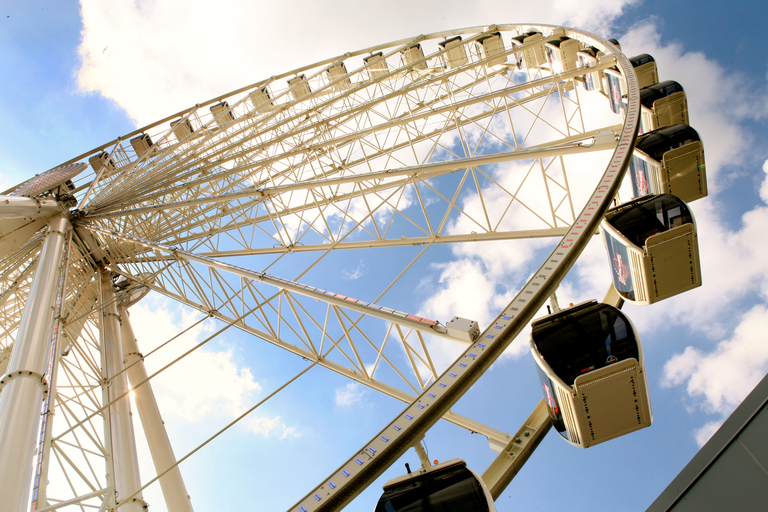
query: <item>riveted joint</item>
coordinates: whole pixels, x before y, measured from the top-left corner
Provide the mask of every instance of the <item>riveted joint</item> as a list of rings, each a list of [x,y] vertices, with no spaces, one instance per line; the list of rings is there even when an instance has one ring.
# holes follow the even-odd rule
[[[0,393],[8,382],[13,379],[23,377],[32,378],[40,381],[43,391],[44,397],[48,392],[48,383],[44,375],[30,370],[20,370],[8,373],[0,379]]]

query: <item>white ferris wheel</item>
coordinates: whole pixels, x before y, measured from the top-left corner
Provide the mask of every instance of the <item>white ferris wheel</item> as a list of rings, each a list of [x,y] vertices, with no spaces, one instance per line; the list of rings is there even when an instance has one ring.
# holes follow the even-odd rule
[[[298,501],[291,510],[338,510],[422,438],[440,418],[488,437],[502,451],[515,437],[448,410],[518,335],[527,340],[526,324],[552,295],[612,205],[632,153],[641,116],[640,88],[633,64],[612,42],[579,30],[553,26],[513,24],[455,30],[414,37],[341,55],[252,84],[195,106],[109,142],[5,192],[0,210],[4,227],[0,236],[0,460],[22,460],[18,466],[0,465],[0,491],[8,510],[143,510],[142,488],[159,480],[169,511],[193,510],[178,464],[183,454],[174,454],[152,391],[153,378],[143,366],[148,355],[134,335],[127,309],[151,291],[198,311],[202,322],[215,322],[214,335],[232,328],[305,359],[305,369],[285,382],[281,389],[317,366],[333,373],[404,402],[405,410],[355,454],[339,454],[339,470]],[[415,294],[423,268],[461,245],[495,252],[533,238],[551,240],[551,252],[490,325],[479,325],[470,318],[426,319]],[[363,260],[377,271],[371,282],[354,290],[337,275],[350,258]],[[145,436],[157,474],[139,479],[134,436]],[[612,111],[601,84],[616,76],[623,104]],[[462,355],[444,368],[434,354],[447,344]],[[129,389],[136,395],[137,432],[130,418]],[[181,364],[188,352],[178,351],[171,364]]]

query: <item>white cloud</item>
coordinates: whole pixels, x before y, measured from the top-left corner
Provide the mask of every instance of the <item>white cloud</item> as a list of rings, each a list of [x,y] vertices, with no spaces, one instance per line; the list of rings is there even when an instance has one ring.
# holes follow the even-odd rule
[[[355,280],[361,277],[365,272],[366,267],[362,260],[361,260],[358,265],[351,269],[343,269],[342,272],[343,279],[348,280]]]
[[[768,329],[768,308],[762,304],[758,304],[745,314],[734,331],[732,337],[721,342],[710,353],[690,346],[668,361],[664,368],[664,386],[686,385],[687,394],[694,398],[696,406],[708,413],[717,414],[721,419],[709,423],[696,432],[697,442],[706,441],[722,422],[741,402],[768,371],[768,346],[765,342],[765,333]]]
[[[335,390],[334,402],[337,407],[344,408],[348,408],[361,405],[364,403],[364,396],[368,393],[368,389],[356,382],[351,382],[342,387]]]
[[[301,437],[301,433],[294,427],[288,426],[282,421],[280,416],[276,416],[271,418],[263,417],[249,417],[246,419],[245,426],[249,431],[267,438],[274,437],[281,439]]]
[[[698,405],[707,412],[726,415],[730,413],[754,387],[768,371],[768,346],[765,342],[765,333],[768,329],[768,309],[765,305],[757,304],[742,317],[731,338],[721,341],[714,350],[708,353],[690,346],[669,360],[664,369],[664,383],[668,386],[686,384],[688,394],[699,400]]]
[[[701,447],[709,440],[720,427],[724,421],[724,417],[723,419],[706,423],[706,424],[698,429],[694,433],[694,437],[698,446]]]
[[[332,4],[294,0],[244,3],[236,0],[219,0],[214,16],[207,1],[197,0],[182,2],[148,0],[137,2],[123,0],[107,4],[93,0],[81,0],[83,27],[80,51],[82,65],[77,77],[82,91],[99,93],[117,102],[140,126],[199,102],[264,78],[352,50],[429,32],[455,28],[535,20],[545,23],[565,23],[606,34],[611,21],[636,0],[581,3],[558,0],[513,5],[491,0],[475,2],[469,10],[464,2],[441,2],[431,0],[415,3],[402,0],[389,2],[386,7],[362,7],[355,0],[338,0]]]
[[[228,419],[234,418],[252,405],[254,395],[260,391],[261,387],[247,367],[241,367],[235,359],[231,350],[217,352],[204,347],[193,352],[180,362],[161,373],[151,381],[160,409],[166,419],[188,422],[199,422],[206,418],[223,414]],[[130,308],[131,323],[141,350],[145,355],[153,348],[173,337],[184,327],[194,323],[190,314],[182,315],[181,319],[174,317],[164,300],[150,297]],[[190,348],[203,339],[207,331],[198,325],[170,344],[169,349],[162,349],[145,359],[147,371],[151,374],[169,362],[172,354],[176,355]]]

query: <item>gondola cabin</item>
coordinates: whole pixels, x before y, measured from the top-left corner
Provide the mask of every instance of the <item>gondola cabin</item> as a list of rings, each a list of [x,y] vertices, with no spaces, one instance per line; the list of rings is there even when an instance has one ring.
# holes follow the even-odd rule
[[[544,46],[548,62],[553,73],[561,73],[575,69],[578,65],[578,52],[582,46],[580,41],[566,37],[562,37],[558,39],[546,42]]]
[[[486,60],[486,66],[492,66],[503,65],[507,60],[504,44],[500,32],[497,31],[485,36],[478,38],[476,42],[482,59]]]
[[[148,149],[154,145],[149,135],[145,133],[143,133],[131,139],[130,138],[130,143],[137,157],[143,155]]]
[[[531,70],[538,67],[547,62],[547,58],[544,46],[543,37],[541,33],[537,31],[530,31],[512,38],[511,41],[513,48],[522,47],[525,45],[525,48],[514,53],[514,60],[519,68]]]
[[[430,467],[420,469],[409,474],[389,480],[383,487],[384,492],[375,508],[375,512],[495,512],[494,502],[487,488],[480,477],[473,471],[468,468],[463,460],[454,459]]]
[[[651,56],[646,54],[630,59],[637,74],[641,88],[641,119],[639,133],[644,133],[658,128],[675,124],[688,122],[686,98],[682,88],[677,82],[669,81],[658,84],[655,63]],[[603,73],[603,89],[609,100],[611,108],[614,113],[619,114],[626,103],[627,91],[626,82],[616,68],[608,68]]]
[[[444,66],[449,69],[454,69],[467,64],[468,59],[465,46],[462,42],[461,36],[455,36],[438,43],[440,47],[444,52],[442,56]]]
[[[648,54],[642,54],[629,59],[634,69],[637,76],[639,87],[642,88],[658,83],[658,72],[654,58]]]
[[[682,123],[649,132],[638,137],[636,141],[629,169],[634,197],[639,197],[649,194],[673,194],[688,203],[708,195],[703,147],[697,132],[691,127]]]
[[[211,113],[217,125],[221,129],[225,129],[227,125],[236,119],[227,101],[223,101],[213,105],[210,108]]]
[[[580,50],[577,54],[578,64],[579,67],[587,67],[591,68],[596,66],[598,62],[598,54],[602,53],[595,47],[591,47]],[[583,86],[586,91],[602,91],[602,75],[600,71],[587,72],[583,77]]]
[[[631,322],[621,311],[611,305],[590,301],[556,313],[533,322],[530,344],[553,425],[560,435],[573,445],[585,448],[632,432],[651,425],[652,417],[643,356],[639,338]]]
[[[386,75],[389,71],[387,63],[382,52],[375,52],[363,59],[368,73],[371,79],[375,79]]]
[[[114,161],[107,152],[103,151],[97,154],[90,157],[89,162],[95,173],[97,173],[103,169],[104,176],[108,176],[116,172],[116,167]]]
[[[274,109],[274,104],[267,86],[261,86],[250,93],[249,97],[255,111],[261,113],[270,111]]]
[[[348,71],[344,62],[340,62],[326,69],[326,75],[329,82],[336,91],[345,91],[352,88],[352,82],[348,75]]]
[[[677,81],[666,81],[643,88],[640,92],[641,108],[641,119],[639,133],[641,134],[661,128],[678,124],[689,124],[686,95],[682,87]]]
[[[617,291],[625,300],[640,304],[650,304],[692,289],[701,285],[701,272],[698,252],[697,233],[694,218],[687,205],[676,196],[663,194],[646,196],[609,210],[601,223],[601,229],[610,261],[613,283]]]

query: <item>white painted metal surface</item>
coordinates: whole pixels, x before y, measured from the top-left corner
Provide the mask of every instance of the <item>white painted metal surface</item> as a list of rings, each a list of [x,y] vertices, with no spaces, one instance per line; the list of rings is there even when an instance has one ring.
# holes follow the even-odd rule
[[[110,443],[106,448],[113,469],[115,506],[118,505],[127,512],[141,512],[145,505],[140,494],[132,498],[127,498],[140,489],[141,485],[130,403],[128,395],[130,390],[124,364],[123,346],[121,336],[120,318],[117,309],[117,301],[109,271],[102,269],[100,273],[101,301],[103,305],[101,322],[103,326],[101,343],[106,363],[105,377],[109,383],[108,387]]]
[[[46,373],[51,329],[53,320],[60,266],[71,225],[65,217],[59,217],[51,222],[43,244],[39,265],[29,292],[11,357],[6,373],[0,380],[0,455],[0,495],[3,501],[3,508],[9,512],[24,512],[28,509],[30,484],[32,476],[36,437],[39,431],[40,417],[43,397],[47,389]]]

